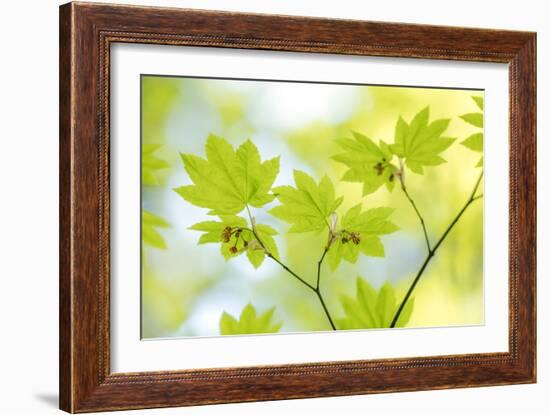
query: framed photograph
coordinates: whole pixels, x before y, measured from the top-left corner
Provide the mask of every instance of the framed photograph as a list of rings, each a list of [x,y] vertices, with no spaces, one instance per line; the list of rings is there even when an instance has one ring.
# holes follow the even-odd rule
[[[536,381],[536,34],[524,32],[81,3],[70,3],[60,7],[60,407],[68,413],[527,383]]]

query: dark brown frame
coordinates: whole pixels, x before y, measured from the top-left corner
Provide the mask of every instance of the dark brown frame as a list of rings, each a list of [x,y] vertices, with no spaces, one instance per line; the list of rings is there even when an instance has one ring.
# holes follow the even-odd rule
[[[79,3],[70,3],[60,7],[60,408],[69,412],[79,412],[328,396],[536,382],[536,33],[342,20]],[[324,53],[508,63],[509,67],[510,103],[510,189],[509,352],[399,359],[312,363],[277,366],[136,373],[110,373],[109,312],[109,70],[110,44],[120,42],[294,51]]]

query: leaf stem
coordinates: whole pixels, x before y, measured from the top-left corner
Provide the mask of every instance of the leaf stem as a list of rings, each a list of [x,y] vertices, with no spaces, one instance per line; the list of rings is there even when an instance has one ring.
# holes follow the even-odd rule
[[[417,215],[419,219],[424,235],[428,253],[432,251],[427,230],[424,218],[423,217],[417,207],[416,204],[408,192],[403,180],[401,180],[401,188]]]
[[[434,249],[429,250],[428,254],[407,292],[395,314],[390,326],[390,328],[394,328],[400,316],[402,311],[423,274],[429,263],[438,249],[456,224],[470,205],[475,201],[483,197],[483,194],[475,196],[483,175],[483,171],[482,171],[476,182],[472,192],[470,196],[462,208],[451,222],[433,248]]]
[[[264,244],[257,233],[254,227],[250,230],[262,248],[265,252],[267,256],[276,262],[286,271],[300,282],[315,292],[315,287],[302,278],[283,263],[270,252]]]
[[[299,276],[287,266],[278,259],[272,255],[269,251],[266,250],[266,252],[267,256],[276,262],[286,271],[311,290],[316,291],[316,288]],[[259,240],[257,235],[254,236],[258,239],[258,241],[262,246],[262,242]]]
[[[310,289],[315,291],[315,287],[302,278],[283,263],[279,259],[272,255],[272,254],[267,248],[259,236],[256,230],[256,225],[254,220],[252,216],[248,205],[246,205],[246,208],[251,225],[251,231],[258,242],[262,248],[265,252],[267,256],[279,264],[282,268],[299,281]]]
[[[322,263],[330,246],[329,244],[325,249],[321,258],[318,263],[318,269],[316,286],[314,286],[302,278],[277,258],[271,254],[259,236],[256,230],[256,225],[251,214],[248,204],[246,208],[251,225],[251,231],[258,242],[265,252],[267,256],[280,265],[283,269],[316,294],[324,311],[331,326],[332,330],[337,330],[331,317],[319,288],[320,282],[320,272]]]
[[[324,250],[322,255],[319,261],[318,260],[317,272],[317,276],[316,289],[319,289],[320,283],[321,267],[325,257],[328,252],[329,248],[328,244],[327,246]]]

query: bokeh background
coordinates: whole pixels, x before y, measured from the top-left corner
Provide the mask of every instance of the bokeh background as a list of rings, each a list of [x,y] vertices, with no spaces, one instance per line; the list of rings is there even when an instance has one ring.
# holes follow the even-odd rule
[[[315,296],[272,261],[266,260],[256,271],[243,255],[226,262],[219,252],[219,244],[196,245],[201,233],[186,229],[194,223],[210,219],[205,210],[191,205],[172,190],[190,182],[179,157],[180,152],[204,156],[204,145],[209,132],[222,136],[236,147],[249,137],[259,149],[263,160],[281,155],[281,168],[275,185],[293,184],[292,171],[297,168],[319,178],[326,173],[336,185],[336,194],[346,197],[341,209],[347,209],[362,200],[364,208],[387,206],[397,208],[391,219],[402,229],[382,238],[386,253],[384,259],[361,256],[356,264],[342,263],[334,273],[326,266],[323,273],[323,292],[332,315],[337,318],[343,315],[339,300],[342,293],[355,297],[355,281],[358,274],[377,288],[388,280],[396,287],[399,301],[425,258],[425,243],[418,219],[398,186],[391,193],[384,187],[362,199],[361,184],[339,181],[347,167],[329,158],[340,151],[334,139],[351,136],[350,130],[361,132],[376,141],[380,139],[392,144],[396,119],[401,115],[407,122],[426,105],[430,105],[430,119],[453,118],[445,135],[458,140],[441,155],[449,162],[440,166],[425,169],[424,176],[407,171],[407,187],[426,220],[431,240],[436,241],[468,197],[480,172],[475,166],[480,156],[458,143],[478,130],[457,117],[462,114],[477,111],[472,95],[482,96],[482,91],[380,86],[363,86],[142,76],[142,148],[155,151],[144,159],[153,167],[142,184],[142,208],[163,219],[168,225],[156,228],[164,243],[156,246],[144,243],[142,249],[142,338],[219,335],[219,320],[224,311],[237,317],[245,305],[251,302],[260,312],[276,306],[273,322],[282,322],[281,332],[326,330],[330,328]],[[414,292],[415,307],[407,327],[475,325],[484,323],[483,282],[483,203],[477,202],[470,207],[438,251]],[[266,213],[276,202],[253,212],[259,222],[269,224],[281,233],[276,238],[282,260],[311,282],[315,279],[315,269],[326,235],[284,233],[288,226]]]

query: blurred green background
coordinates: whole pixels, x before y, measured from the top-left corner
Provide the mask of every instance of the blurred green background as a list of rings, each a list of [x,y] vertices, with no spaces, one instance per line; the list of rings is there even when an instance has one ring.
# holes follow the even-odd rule
[[[365,209],[380,206],[397,208],[391,219],[402,229],[382,238],[386,253],[385,258],[361,257],[355,265],[344,261],[334,273],[326,266],[323,272],[323,293],[332,315],[337,318],[343,314],[339,299],[343,293],[355,297],[355,280],[359,274],[377,289],[387,280],[395,286],[399,302],[427,254],[418,219],[398,185],[391,194],[385,187],[362,199],[361,184],[339,181],[347,167],[329,158],[340,151],[334,139],[351,136],[350,131],[355,130],[373,139],[392,143],[396,120],[400,114],[407,122],[426,105],[430,105],[430,119],[453,118],[445,135],[458,140],[441,155],[449,162],[440,166],[426,168],[423,176],[407,171],[407,187],[425,218],[432,241],[436,241],[468,197],[480,172],[476,165],[480,156],[458,143],[477,130],[460,119],[459,115],[478,110],[470,96],[483,94],[479,91],[379,86],[363,86],[142,76],[142,209],[152,214],[143,217],[142,277],[142,337],[211,336],[220,334],[219,322],[223,311],[237,317],[249,301],[260,313],[275,306],[273,322],[282,323],[281,332],[324,330],[330,329],[316,297],[272,261],[267,260],[256,271],[243,255],[226,262],[219,252],[219,244],[196,245],[201,233],[186,229],[195,223],[210,219],[206,210],[191,205],[174,192],[173,188],[191,183],[179,158],[179,152],[204,156],[205,141],[209,133],[222,136],[236,147],[249,137],[259,149],[263,160],[281,155],[281,167],[275,185],[293,184],[292,171],[296,168],[307,172],[319,180],[325,173],[334,181],[337,194],[346,197],[342,208],[346,209],[362,201]],[[484,324],[483,285],[483,202],[477,202],[470,207],[438,251],[414,293],[415,305],[408,327],[467,325]],[[281,233],[276,237],[282,261],[313,283],[316,265],[326,238],[325,234],[286,234],[287,225],[266,213],[274,203],[253,212],[259,222],[267,223]]]

